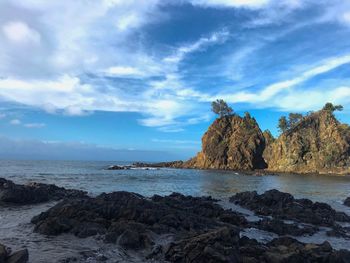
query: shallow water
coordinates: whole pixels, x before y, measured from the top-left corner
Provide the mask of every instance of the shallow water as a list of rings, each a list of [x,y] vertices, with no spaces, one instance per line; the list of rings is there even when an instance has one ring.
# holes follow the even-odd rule
[[[221,204],[225,207],[245,212],[251,220],[257,219],[252,213],[228,203],[228,198],[238,192],[255,190],[260,193],[273,188],[293,194],[296,198],[308,198],[314,201],[319,201],[328,203],[337,209],[350,213],[350,209],[342,204],[343,200],[350,195],[350,176],[303,176],[299,175],[263,176],[252,176],[229,171],[217,171],[174,169],[162,169],[146,170],[142,169],[109,171],[104,169],[111,165],[128,163],[97,162],[56,161],[0,161],[0,176],[12,180],[17,183],[26,183],[32,181],[55,184],[60,186],[88,191],[91,195],[122,190],[140,193],[145,196],[151,196],[155,194],[165,195],[175,192],[196,196],[209,195],[222,200]],[[95,252],[83,262],[96,262],[98,257],[103,255],[117,259],[121,262],[138,262],[138,256],[130,254],[113,246],[104,244],[96,238],[79,239],[69,235],[63,235],[56,237],[46,237],[33,233],[33,227],[30,223],[30,219],[53,205],[55,203],[47,203],[38,205],[12,208],[0,207],[0,242],[17,249],[24,247],[29,248],[31,262],[56,262],[60,259],[79,254]],[[328,240],[336,248],[350,248],[350,241],[341,239],[327,237],[324,231],[311,237],[304,237],[300,239],[306,242],[318,243]],[[244,234],[262,241],[267,241],[274,237],[273,234],[248,228]]]

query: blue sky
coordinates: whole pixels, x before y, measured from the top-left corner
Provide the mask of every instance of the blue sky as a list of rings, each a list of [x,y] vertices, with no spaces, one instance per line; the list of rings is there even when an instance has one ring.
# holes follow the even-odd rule
[[[258,121],[262,129],[269,129],[277,136],[276,124],[279,117],[289,112],[306,112],[319,109],[327,101],[344,105],[345,110],[337,116],[349,124],[350,94],[349,66],[350,62],[350,0],[131,0],[52,0],[1,0],[0,5],[0,149],[0,158],[23,158],[75,158],[80,152],[83,159],[139,159],[142,154],[149,160],[186,159],[200,150],[200,138],[215,117],[210,111],[210,102],[218,98],[224,99],[240,114],[249,111]],[[100,152],[98,158],[93,152]]]

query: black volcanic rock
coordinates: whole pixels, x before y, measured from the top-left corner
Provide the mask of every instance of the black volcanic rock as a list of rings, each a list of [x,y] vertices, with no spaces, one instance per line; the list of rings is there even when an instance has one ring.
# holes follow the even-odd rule
[[[349,206],[350,208],[350,197],[347,197],[344,201],[344,205]]]
[[[287,224],[280,219],[264,219],[258,222],[250,223],[239,213],[224,209],[217,204],[215,200],[209,197],[196,197],[186,196],[176,193],[164,197],[156,195],[151,198],[146,198],[138,194],[125,192],[116,192],[108,194],[102,194],[96,197],[86,197],[63,200],[47,211],[33,218],[32,222],[35,226],[35,231],[47,235],[58,235],[62,233],[70,233],[82,238],[99,234],[105,242],[113,243],[127,250],[137,251],[147,259],[162,262],[228,262],[274,262],[278,263],[293,262],[347,262],[350,258],[350,252],[344,250],[336,251],[326,242],[320,245],[305,244],[288,237],[280,237],[266,244],[260,243],[253,239],[241,236],[241,231],[248,227],[255,227],[283,235],[287,234],[296,235],[312,234],[317,231],[317,227],[307,226],[299,228],[297,224]],[[262,197],[253,192],[246,192],[236,196],[233,200],[238,200],[247,207],[251,201],[254,212],[260,205],[264,215],[271,214],[275,208],[278,214],[286,210],[289,217],[291,213],[285,206],[290,206],[293,211],[298,211],[293,207],[298,205],[307,210],[314,206],[313,212],[321,217],[326,216],[324,225],[336,218],[348,219],[343,216],[335,216],[336,212],[324,204],[312,202],[308,200],[296,200],[291,195],[275,191],[269,191]],[[166,241],[158,242],[160,237],[166,237]],[[344,229],[338,229],[339,234]]]
[[[1,244],[0,245],[0,263],[24,263],[28,262],[29,258],[28,251],[27,249],[24,249],[11,253],[11,249]]]
[[[295,236],[312,235],[316,233],[316,232],[320,230],[316,227],[307,225],[303,226],[298,225],[300,224],[294,223],[286,223],[282,221],[284,220],[275,219],[275,218],[271,220],[271,219],[264,218],[264,219],[259,221],[255,223],[255,227],[259,229],[275,233],[279,235],[290,235]]]
[[[27,185],[20,185],[16,184],[9,180],[3,179],[5,178],[0,178],[0,203],[16,204],[21,205],[38,203],[53,200],[59,200],[65,198],[76,198],[85,196],[87,194],[85,192],[77,190],[71,190],[60,187],[53,185],[44,184],[38,183],[31,183]]]
[[[63,233],[71,233],[79,237],[84,237],[99,234],[105,234],[105,240],[108,242],[115,242],[118,240],[128,247],[133,246],[131,240],[135,242],[134,246],[139,248],[143,244],[150,244],[152,233],[156,234],[181,233],[201,233],[206,230],[215,228],[220,225],[220,218],[227,222],[243,225],[247,223],[244,217],[235,212],[221,208],[212,198],[200,198],[188,197],[178,194],[173,194],[167,197],[155,196],[150,199],[147,199],[140,195],[126,192],[115,192],[108,194],[102,194],[94,198],[88,197],[62,201],[47,211],[33,218],[32,221],[35,225],[35,231],[43,234],[52,235],[57,235]],[[120,240],[121,236],[123,241]]]
[[[260,215],[268,216],[269,215],[279,219],[293,220],[304,223],[307,223],[319,226],[336,226],[336,221],[345,222],[350,222],[350,216],[342,212],[338,212],[325,203],[313,202],[307,199],[295,199],[292,195],[273,189],[266,192],[260,195],[255,191],[238,193],[230,198],[230,201],[241,206],[252,210]]]

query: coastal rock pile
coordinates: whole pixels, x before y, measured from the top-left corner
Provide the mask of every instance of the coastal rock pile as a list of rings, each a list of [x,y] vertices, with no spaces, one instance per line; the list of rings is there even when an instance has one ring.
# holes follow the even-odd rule
[[[9,180],[3,179],[5,178],[0,178],[0,203],[6,203],[22,205],[29,204],[44,202],[52,200],[59,200],[65,198],[71,198],[82,197],[86,195],[86,193],[82,191],[76,190],[71,190],[60,187],[53,185],[44,184],[40,183],[31,183],[27,185],[20,185],[16,184]]]
[[[28,262],[29,258],[27,249],[25,249],[12,253],[10,248],[7,247],[1,244],[0,245],[0,263],[24,263]]]
[[[349,173],[350,161],[350,129],[348,125],[340,123],[330,111],[326,110],[321,110],[305,117],[297,124],[283,133],[272,143],[270,143],[264,152],[264,158],[268,164],[268,170],[282,172],[311,173]]]
[[[244,193],[233,197],[231,201],[236,201],[262,215],[275,215],[276,219],[265,218],[257,222],[248,222],[242,214],[230,210],[226,210],[217,204],[215,200],[209,197],[196,197],[186,196],[176,193],[164,197],[156,195],[151,198],[146,198],[138,194],[126,192],[116,192],[108,194],[102,194],[96,197],[87,197],[63,200],[47,211],[33,218],[32,222],[35,226],[35,231],[47,235],[58,235],[64,233],[71,233],[81,238],[97,235],[108,243],[113,243],[126,250],[137,251],[146,260],[177,262],[274,262],[347,262],[350,258],[350,252],[344,250],[336,251],[326,242],[319,245],[301,243],[292,238],[282,237],[273,240],[265,245],[241,235],[243,229],[253,227],[267,230],[282,235],[302,235],[315,233],[318,229],[313,226],[300,227],[296,224],[287,224],[278,218],[292,219],[304,221],[304,216],[295,214],[300,212],[297,207],[301,205],[311,219],[306,221],[321,225],[332,225],[335,220],[348,221],[348,216],[337,212],[326,205],[305,200],[295,199],[291,195],[275,191],[266,192],[262,197],[254,193]],[[285,206],[291,206],[290,210]],[[281,215],[286,212],[285,216]]]
[[[202,138],[202,151],[194,158],[183,164],[183,167],[191,168],[210,169],[222,169],[245,170],[249,170],[266,168],[267,166],[262,156],[265,146],[265,141],[264,136],[255,119],[253,118],[247,113],[243,118],[237,115],[226,116],[216,119]]]
[[[255,191],[251,192],[244,192],[238,193],[230,198],[230,201],[241,206],[249,209],[255,212],[256,214],[266,216],[272,216],[273,220],[258,223],[260,229],[274,232],[278,234],[291,234],[295,236],[314,233],[319,229],[315,226],[322,226],[332,228],[327,233],[327,235],[347,238],[350,238],[349,229],[339,225],[338,222],[350,222],[350,216],[343,212],[339,212],[335,210],[327,204],[318,202],[315,203],[308,199],[295,199],[292,195],[273,189],[266,192],[260,195]],[[281,220],[292,220],[299,223],[313,224],[313,226],[305,226],[302,228],[298,229],[298,225],[287,225],[282,223]]]
[[[347,197],[344,202],[344,206],[345,205],[350,207],[350,197]]]
[[[281,192],[274,189],[266,192],[260,195],[255,191],[238,193],[230,198],[230,201],[241,206],[249,209],[260,215],[269,216],[273,216],[274,218],[292,220],[299,222],[322,226],[334,226],[337,221],[342,222],[350,222],[350,216],[349,216],[343,212],[338,212],[326,203],[315,202],[315,203],[308,199],[296,199],[290,194]]]
[[[124,239],[130,239],[137,240],[137,246],[145,247],[147,242],[151,242],[153,234],[186,233],[200,233],[209,229],[218,227],[220,219],[226,222],[233,222],[238,225],[244,225],[247,223],[244,217],[232,211],[224,210],[210,198],[200,198],[188,197],[178,194],[173,194],[167,197],[153,196],[152,199],[147,199],[140,195],[134,193],[122,192],[116,192],[108,194],[102,194],[94,198],[89,197],[77,199],[71,199],[62,201],[47,211],[33,218],[32,221],[35,225],[35,231],[48,235],[57,235],[63,233],[71,233],[79,237],[85,237],[100,234],[105,235],[106,242],[121,242],[120,236]]]

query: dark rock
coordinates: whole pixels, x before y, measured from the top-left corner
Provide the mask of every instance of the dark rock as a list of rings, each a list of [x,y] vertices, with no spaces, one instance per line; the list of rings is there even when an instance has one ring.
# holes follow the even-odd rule
[[[289,224],[285,223],[281,220],[277,219],[273,219],[271,220],[266,218],[255,223],[255,227],[259,229],[275,233],[279,235],[290,235],[295,236],[312,235],[316,233],[319,229],[317,227],[305,225],[301,226],[299,224],[293,223]]]
[[[24,249],[16,252],[9,256],[6,262],[7,263],[24,263],[28,262],[29,258],[28,250],[26,249]]]
[[[0,263],[24,263],[28,262],[29,258],[28,250],[26,249],[20,250],[13,253],[11,253],[11,249],[1,244],[0,245]]]
[[[167,162],[151,163],[145,163],[139,162],[133,163],[133,167],[140,168],[182,168],[184,163],[183,161],[169,161],[171,162]]]
[[[125,166],[113,165],[109,167],[108,166],[107,170],[122,170],[129,169],[129,168]]]
[[[116,192],[108,194],[101,194],[95,198],[87,197],[76,199],[64,200],[45,212],[33,218],[31,222],[35,224],[35,231],[48,235],[57,235],[63,233],[71,233],[79,237],[84,237],[102,234],[106,242],[113,242],[130,249],[150,248],[153,244],[153,236],[156,235],[174,233],[172,234],[185,235],[200,234],[226,223],[233,225],[242,226],[248,224],[244,216],[230,210],[226,210],[214,202],[216,201],[209,197],[203,197],[197,198],[174,193],[167,197],[154,196],[149,200],[140,195],[126,192]]]
[[[347,197],[344,201],[344,205],[347,206],[349,206],[350,208],[350,197]]]
[[[333,226],[331,230],[330,230],[325,233],[329,236],[341,238],[345,238],[350,239],[350,227],[343,227],[337,224]]]
[[[165,255],[166,260],[173,262],[190,262],[197,263],[206,262],[210,263],[223,262],[239,262],[239,251],[238,247],[239,235],[239,231],[233,228],[219,228],[221,229],[214,230],[201,235],[182,240],[179,242],[171,244]]]
[[[69,233],[82,237],[101,235],[105,242],[114,243],[126,250],[136,251],[146,259],[162,262],[238,262],[266,263],[307,262],[349,262],[350,252],[345,250],[336,251],[326,242],[320,245],[302,243],[290,237],[281,237],[264,244],[240,235],[241,230],[246,227],[255,227],[283,235],[301,235],[314,233],[318,228],[310,226],[300,227],[296,224],[288,224],[282,221],[284,213],[288,216],[301,222],[315,214],[316,218],[325,217],[324,221],[320,221],[322,225],[327,225],[339,218],[347,219],[344,215],[340,216],[326,204],[312,202],[306,199],[295,199],[289,194],[273,191],[269,191],[262,195],[252,192],[247,192],[234,196],[230,201],[236,201],[265,215],[274,215],[274,219],[267,219],[254,223],[249,223],[241,214],[221,208],[212,197],[192,197],[175,193],[164,197],[156,195],[149,199],[137,194],[125,192],[116,192],[108,194],[102,194],[94,198],[85,196],[81,198],[65,199],[47,211],[33,218],[32,221],[35,225],[35,231],[43,234],[58,235],[62,233]],[[305,209],[308,217],[294,213],[303,213]],[[338,231],[344,230],[339,227]]]
[[[269,190],[259,196],[255,191],[239,193],[231,197],[230,201],[249,209],[260,215],[268,216],[272,216],[279,219],[293,220],[299,222],[307,223],[319,226],[334,226],[337,221],[346,222],[350,222],[350,216],[342,212],[337,212],[327,204],[316,202],[314,203],[307,199],[295,199],[292,195],[275,190]]]
[[[17,205],[31,204],[50,201],[51,200],[59,200],[65,198],[76,198],[81,197],[86,195],[86,192],[81,191],[77,190],[70,190],[52,185],[37,183],[31,183],[27,185],[19,185],[12,182],[12,181],[0,178],[0,203],[19,204]]]

